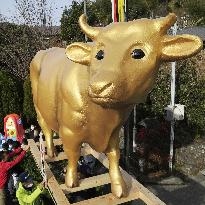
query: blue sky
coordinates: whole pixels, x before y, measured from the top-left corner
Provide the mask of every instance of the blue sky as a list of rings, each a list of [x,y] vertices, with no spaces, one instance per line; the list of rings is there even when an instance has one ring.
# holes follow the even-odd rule
[[[56,22],[59,26],[60,22],[60,20],[62,12],[65,6],[69,6],[71,4],[72,0],[48,0],[48,1],[52,6],[53,9],[54,7],[54,14],[53,19],[54,17],[54,22]],[[15,0],[0,0],[0,13],[4,16],[8,18],[8,19],[15,15],[16,8],[15,7]]]

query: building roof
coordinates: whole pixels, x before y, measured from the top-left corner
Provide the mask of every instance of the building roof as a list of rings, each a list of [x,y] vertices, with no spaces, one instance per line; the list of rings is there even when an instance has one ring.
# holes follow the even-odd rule
[[[185,28],[181,30],[178,31],[177,34],[187,34],[199,36],[204,42],[205,40],[205,26],[201,27],[195,27]]]

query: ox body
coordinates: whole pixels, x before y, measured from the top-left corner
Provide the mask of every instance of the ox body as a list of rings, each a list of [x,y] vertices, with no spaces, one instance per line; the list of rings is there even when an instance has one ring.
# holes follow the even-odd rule
[[[69,163],[65,181],[67,186],[71,187],[78,186],[77,167],[77,162],[80,156],[80,150],[81,144],[85,142],[90,144],[92,148],[99,152],[105,152],[110,162],[109,174],[110,173],[112,191],[115,196],[119,197],[126,196],[127,192],[126,184],[123,179],[119,167],[119,130],[128,117],[134,105],[143,102],[153,87],[156,78],[159,65],[161,61],[171,61],[186,58],[198,52],[202,46],[201,40],[195,36],[185,35],[172,37],[165,35],[167,31],[176,20],[176,16],[170,13],[167,17],[155,20],[143,19],[125,23],[118,23],[112,24],[104,28],[94,28],[87,25],[85,16],[83,15],[79,18],[79,23],[84,33],[94,41],[94,44],[76,43],[69,45],[66,49],[60,48],[54,48],[38,52],[31,63],[30,69],[30,73],[34,103],[39,123],[45,135],[48,149],[48,156],[54,157],[54,147],[52,137],[52,130],[58,132],[63,142],[64,150],[68,157]]]

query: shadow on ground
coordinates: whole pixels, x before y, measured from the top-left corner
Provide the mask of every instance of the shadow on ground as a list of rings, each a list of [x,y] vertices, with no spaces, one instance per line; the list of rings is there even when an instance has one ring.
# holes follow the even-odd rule
[[[179,174],[172,182],[171,184],[156,184],[144,185],[152,192],[168,205],[205,205],[205,177],[201,174],[196,175],[198,176],[188,177],[184,176],[180,177],[180,179],[184,178],[183,183],[179,184],[177,181],[175,185],[174,180],[176,180],[179,176]],[[171,176],[170,179],[172,178]]]

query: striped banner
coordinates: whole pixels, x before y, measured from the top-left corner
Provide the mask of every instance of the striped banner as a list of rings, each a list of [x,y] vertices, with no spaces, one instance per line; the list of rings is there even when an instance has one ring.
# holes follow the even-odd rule
[[[126,19],[126,15],[127,9],[126,0],[111,0],[112,6],[112,16],[113,22],[124,22]]]

